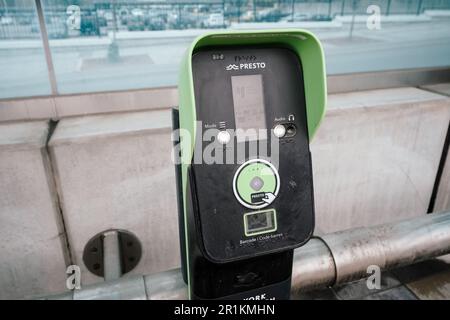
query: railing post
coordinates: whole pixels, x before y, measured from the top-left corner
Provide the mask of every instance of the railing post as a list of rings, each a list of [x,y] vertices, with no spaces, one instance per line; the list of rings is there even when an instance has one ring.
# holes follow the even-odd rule
[[[295,4],[295,0],[292,0],[291,10],[292,22],[294,22],[294,18]]]
[[[388,0],[387,5],[386,12],[386,16],[389,16],[390,12],[391,2],[391,0]]]
[[[104,277],[105,281],[111,281],[119,279],[122,275],[121,261],[121,257],[118,232],[115,230],[104,232],[103,245]]]
[[[42,7],[41,0],[35,0],[35,5],[38,17],[39,24],[41,37],[46,60],[48,75],[51,88],[51,95],[57,95],[58,93],[57,85],[52,58],[49,42],[48,35],[45,23],[45,18]]]
[[[423,0],[419,0],[417,10],[416,15],[419,15],[421,11],[422,7],[422,4]]]
[[[240,23],[241,9],[241,0],[238,0],[237,3],[238,9],[237,7],[238,12],[237,13],[237,20],[238,24]]]
[[[357,5],[357,0],[353,0],[352,3],[352,18],[350,28],[349,34],[349,38],[352,39],[353,33],[354,28],[355,20]]]

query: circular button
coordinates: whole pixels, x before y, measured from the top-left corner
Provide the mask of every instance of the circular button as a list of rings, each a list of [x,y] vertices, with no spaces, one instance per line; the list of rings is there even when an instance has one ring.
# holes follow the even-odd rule
[[[287,123],[286,130],[286,137],[291,137],[295,135],[296,133],[296,127],[293,123],[289,123],[288,125]]]
[[[244,206],[251,209],[258,209],[263,208],[271,204],[275,199],[278,194],[280,185],[280,179],[276,168],[268,161],[261,159],[252,159],[242,164],[237,170],[233,179],[233,191],[237,200]]]
[[[258,191],[264,186],[264,182],[260,177],[256,176],[250,182],[250,186],[253,190]]]
[[[284,136],[286,132],[286,129],[284,125],[280,124],[279,124],[275,126],[273,131],[275,136],[279,138],[285,137]]]
[[[231,137],[229,132],[227,131],[220,131],[217,135],[217,140],[222,144],[226,144],[230,141]]]

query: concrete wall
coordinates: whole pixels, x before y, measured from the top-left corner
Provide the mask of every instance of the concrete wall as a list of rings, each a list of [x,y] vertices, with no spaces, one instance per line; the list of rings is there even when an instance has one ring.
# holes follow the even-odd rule
[[[174,171],[171,159],[171,122],[169,109],[68,118],[60,120],[49,142],[50,157],[54,172],[53,176],[45,164],[47,155],[43,148],[47,127],[45,121],[27,138],[40,136],[33,148],[24,150],[10,144],[20,140],[13,134],[27,130],[9,124],[3,131],[12,133],[0,136],[0,189],[0,251],[0,297],[15,297],[33,293],[46,293],[63,290],[65,277],[64,250],[59,235],[62,229],[58,225],[58,215],[54,205],[56,195],[48,181],[55,180],[62,210],[73,262],[82,268],[82,285],[104,280],[89,273],[82,262],[83,248],[90,238],[99,232],[112,228],[126,229],[136,234],[142,243],[144,256],[138,266],[131,274],[148,274],[179,266],[179,256]],[[312,144],[317,224],[317,232],[329,232],[364,225],[371,225],[426,214],[450,117],[450,98],[413,87],[330,95],[327,115]],[[13,273],[14,268],[26,268],[31,264],[33,271]],[[450,185],[450,176],[443,176],[442,183]],[[40,276],[47,274],[45,281],[37,280],[35,269]],[[27,219],[27,212],[33,212],[33,220]],[[4,246],[8,241],[15,246],[11,249]],[[27,255],[16,254],[20,249],[26,250]],[[18,178],[22,181],[13,185],[9,182]],[[35,283],[32,290],[26,286],[30,282]]]
[[[48,129],[47,121],[7,124],[0,125],[0,299],[13,298],[20,298],[44,293],[59,292],[65,289],[65,276],[66,265],[64,257],[66,253],[63,230],[59,213],[57,209],[54,188],[45,146]]]
[[[399,88],[330,95],[327,114],[312,144],[316,213],[316,221],[318,229],[325,233],[354,227],[378,224],[416,216],[426,213],[431,196],[450,117],[450,99],[427,91],[412,88]]]
[[[438,191],[436,197],[435,204],[433,210],[435,212],[450,211],[450,155],[447,151],[447,156],[444,168],[442,174],[440,182]]]
[[[447,153],[437,193],[433,210],[435,212],[450,211],[450,150],[448,150]],[[444,84],[431,85],[425,87],[426,89],[440,94],[445,95],[450,97],[450,83],[442,83]]]
[[[178,229],[177,219],[174,169],[171,159],[171,123],[170,112],[166,110],[99,116],[84,117],[61,120],[49,143],[52,158],[55,168],[59,192],[74,263],[82,267],[82,285],[103,280],[88,272],[82,261],[83,249],[90,238],[102,231],[112,228],[130,230],[140,239],[143,249],[142,261],[130,274],[147,274],[173,268],[179,265]]]
[[[59,119],[72,116],[80,116],[104,113],[140,111],[144,110],[165,108],[178,105],[178,93],[175,87],[169,88],[160,88],[107,92],[103,92],[83,94],[42,97],[6,100],[0,99],[0,122],[9,121],[16,121],[46,119]]]

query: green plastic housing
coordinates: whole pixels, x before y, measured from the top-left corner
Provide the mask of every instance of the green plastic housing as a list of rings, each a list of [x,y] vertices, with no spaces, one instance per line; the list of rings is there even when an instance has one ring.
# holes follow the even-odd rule
[[[192,70],[192,56],[194,52],[203,47],[218,46],[281,45],[291,49],[298,55],[302,64],[309,140],[311,141],[325,113],[327,96],[325,64],[323,50],[319,40],[309,31],[298,29],[275,29],[277,30],[226,31],[212,32],[201,35],[194,40],[183,57],[180,70],[178,87],[179,95],[179,114],[180,128],[189,131],[189,139],[184,138],[181,131],[182,172],[181,176],[182,182],[185,228],[187,227],[186,210],[186,194],[187,172],[193,154],[196,131],[196,112]],[[186,235],[186,253],[189,245]],[[187,254],[187,266],[189,275],[189,263]]]

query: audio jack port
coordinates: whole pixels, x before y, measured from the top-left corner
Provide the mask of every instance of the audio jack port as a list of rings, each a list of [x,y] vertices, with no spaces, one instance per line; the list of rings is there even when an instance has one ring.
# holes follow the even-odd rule
[[[292,123],[288,123],[287,125],[286,123],[286,130],[285,137],[291,137],[295,135],[296,133],[296,126],[293,124]]]

